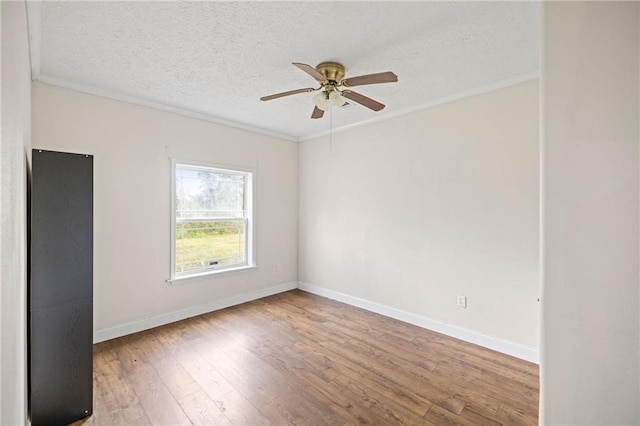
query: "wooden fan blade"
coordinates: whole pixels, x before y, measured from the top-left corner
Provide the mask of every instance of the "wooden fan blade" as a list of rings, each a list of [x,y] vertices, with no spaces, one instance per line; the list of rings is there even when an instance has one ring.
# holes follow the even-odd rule
[[[347,90],[342,91],[342,96],[353,101],[370,109],[374,111],[379,111],[383,109],[385,105],[378,102],[361,94]]]
[[[305,88],[301,89],[298,89],[294,90],[266,96],[260,98],[261,101],[267,101],[278,98],[295,94],[314,91],[316,89],[310,88]]]
[[[324,76],[313,67],[307,64],[293,62],[292,64],[308,74],[316,80],[316,81],[320,82],[324,82],[326,79]]]
[[[372,84],[384,83],[397,82],[399,77],[392,72],[389,71],[380,73],[365,75],[349,78],[341,81],[342,85],[349,87]]]
[[[313,111],[311,117],[313,119],[318,119],[323,117],[324,113],[324,111],[320,109],[316,106]]]

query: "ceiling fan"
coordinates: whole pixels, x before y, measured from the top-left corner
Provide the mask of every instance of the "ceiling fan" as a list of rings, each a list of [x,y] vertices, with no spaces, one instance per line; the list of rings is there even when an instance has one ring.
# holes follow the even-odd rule
[[[349,89],[351,87],[363,85],[394,82],[398,82],[398,77],[391,71],[353,77],[345,79],[345,70],[342,64],[335,62],[322,62],[314,68],[306,64],[294,62],[292,64],[308,74],[321,84],[319,88],[303,88],[261,97],[260,101],[267,101],[295,94],[319,91],[313,98],[315,106],[311,116],[312,119],[318,119],[323,117],[325,111],[332,106],[343,106],[346,102],[345,98],[364,106],[374,111],[381,111],[385,105]],[[341,86],[346,89],[340,90]]]

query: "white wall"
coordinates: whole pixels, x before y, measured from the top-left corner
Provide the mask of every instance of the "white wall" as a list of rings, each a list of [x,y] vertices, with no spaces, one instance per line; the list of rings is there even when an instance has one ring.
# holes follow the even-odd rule
[[[536,349],[539,338],[538,149],[538,81],[531,81],[333,135],[332,152],[327,137],[300,143],[299,281],[327,290],[340,293]],[[456,294],[468,296],[468,309],[456,309]]]
[[[541,377],[541,424],[554,424],[640,424],[639,361],[639,283],[638,274],[639,192],[638,129],[639,125],[638,2],[549,2],[544,4],[543,31],[543,185],[543,323]]]
[[[195,313],[191,308],[288,283],[295,285],[297,274],[297,144],[174,114],[81,93],[36,82],[33,86],[33,148],[93,154],[94,158],[94,327],[100,336],[105,330],[160,316],[168,320],[177,318],[168,314],[178,311]],[[256,240],[258,268],[177,285],[166,284],[170,271],[170,156],[178,159],[257,168]],[[124,328],[119,331],[134,331],[135,327]]]
[[[25,2],[0,2],[2,51],[1,58],[1,100],[0,179],[0,330],[0,425],[23,425],[26,420],[26,214],[26,173],[27,154],[30,144],[30,72]]]

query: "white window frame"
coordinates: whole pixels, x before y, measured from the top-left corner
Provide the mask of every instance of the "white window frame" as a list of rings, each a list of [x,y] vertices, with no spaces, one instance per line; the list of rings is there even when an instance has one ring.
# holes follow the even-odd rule
[[[255,237],[255,190],[256,170],[249,168],[181,160],[171,158],[171,237],[171,255],[170,262],[171,268],[170,283],[207,277],[242,270],[256,268]],[[245,175],[245,184],[244,199],[246,215],[245,244],[245,262],[231,265],[219,265],[190,272],[176,272],[176,207],[176,170],[178,166],[186,166],[190,168],[232,174]]]

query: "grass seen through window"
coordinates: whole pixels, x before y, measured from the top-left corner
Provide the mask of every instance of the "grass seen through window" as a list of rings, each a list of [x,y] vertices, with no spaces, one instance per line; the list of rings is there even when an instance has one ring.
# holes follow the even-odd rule
[[[219,265],[230,265],[244,262],[244,246],[245,242],[244,231],[244,225],[242,220],[233,220],[229,221],[215,221],[177,222],[175,239],[176,243],[176,272],[182,272],[212,267]]]

